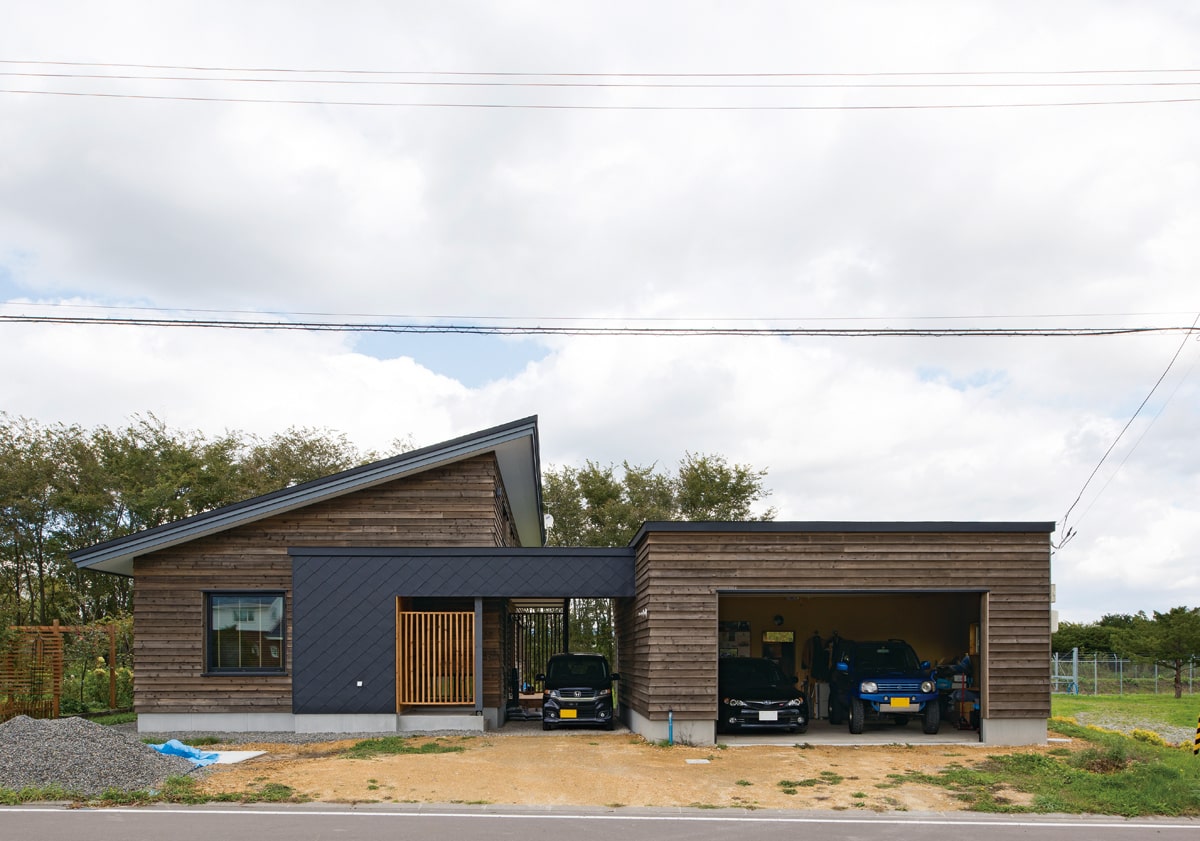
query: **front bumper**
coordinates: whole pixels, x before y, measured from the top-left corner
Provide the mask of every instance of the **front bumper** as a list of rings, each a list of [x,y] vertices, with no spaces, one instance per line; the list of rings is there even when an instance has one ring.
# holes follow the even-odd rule
[[[721,712],[721,724],[726,727],[742,729],[771,729],[801,727],[807,725],[807,716],[802,709],[794,707],[771,710],[762,710],[749,707],[733,707],[723,706]]]
[[[881,692],[861,695],[863,702],[868,704],[877,712],[881,714],[920,714],[927,703],[938,703],[939,697],[937,693],[926,694],[920,693],[893,693]]]
[[[607,724],[613,721],[613,710],[610,700],[600,701],[588,700],[576,701],[562,700],[546,700],[542,705],[542,721],[553,724]]]

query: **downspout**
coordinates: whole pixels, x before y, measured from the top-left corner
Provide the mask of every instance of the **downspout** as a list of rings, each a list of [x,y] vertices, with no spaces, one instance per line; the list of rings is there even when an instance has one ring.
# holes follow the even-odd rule
[[[476,597],[474,601],[475,642],[474,663],[474,688],[475,704],[474,715],[483,716],[483,597]]]

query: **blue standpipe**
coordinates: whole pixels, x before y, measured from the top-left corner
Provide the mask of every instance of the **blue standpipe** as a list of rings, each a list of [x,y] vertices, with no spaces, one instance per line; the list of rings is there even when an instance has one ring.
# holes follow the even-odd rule
[[[668,742],[669,746],[673,745],[673,709],[668,709]]]

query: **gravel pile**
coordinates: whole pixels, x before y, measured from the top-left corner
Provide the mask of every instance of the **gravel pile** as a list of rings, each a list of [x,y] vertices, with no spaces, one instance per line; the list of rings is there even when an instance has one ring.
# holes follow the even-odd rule
[[[135,738],[83,719],[36,720],[25,716],[18,716],[0,725],[0,788],[19,790],[26,787],[60,786],[67,791],[87,796],[98,796],[108,789],[134,790],[159,788],[167,777],[191,772],[194,766],[188,759],[160,754]]]

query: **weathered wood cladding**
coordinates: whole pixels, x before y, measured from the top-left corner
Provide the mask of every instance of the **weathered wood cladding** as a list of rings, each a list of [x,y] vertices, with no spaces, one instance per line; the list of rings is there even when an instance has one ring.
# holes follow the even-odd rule
[[[290,547],[317,546],[390,547],[465,547],[513,545],[515,534],[495,458],[489,454],[437,468],[249,524],[136,559],[134,566],[135,674],[135,710],[149,712],[292,712],[292,652]],[[213,590],[280,590],[286,594],[287,628],[286,675],[205,675],[204,592]],[[501,689],[486,688],[489,695],[497,698]],[[489,615],[487,627],[497,622]]]
[[[992,718],[1044,718],[1049,716],[1049,593],[1050,587],[1049,534],[1038,532],[744,532],[695,530],[682,532],[647,532],[637,548],[635,572],[637,597],[618,604],[622,701],[649,719],[664,719],[669,708],[677,718],[702,720],[715,718],[718,592],[973,592],[982,601],[984,716]]]

